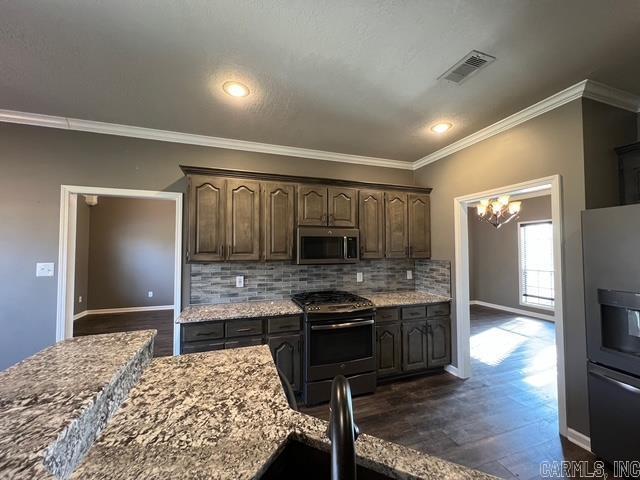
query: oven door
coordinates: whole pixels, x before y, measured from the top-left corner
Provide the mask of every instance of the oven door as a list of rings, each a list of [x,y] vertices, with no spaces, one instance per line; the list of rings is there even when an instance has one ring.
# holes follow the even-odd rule
[[[309,227],[298,227],[297,264],[323,264],[354,263],[359,260],[359,229]]]
[[[374,320],[372,316],[362,316],[354,318],[342,318],[323,321],[316,321],[308,322],[306,334],[307,381],[314,381],[331,379],[337,375],[350,375],[374,371],[375,367],[374,330]]]

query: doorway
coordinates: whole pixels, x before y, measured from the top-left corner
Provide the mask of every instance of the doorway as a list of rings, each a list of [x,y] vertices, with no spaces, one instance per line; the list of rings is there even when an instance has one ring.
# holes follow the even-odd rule
[[[158,329],[157,354],[179,354],[180,331],[175,322],[181,310],[181,287],[182,193],[162,192],[95,187],[61,186],[61,201],[57,328],[56,333],[58,341],[74,336],[144,329]]]
[[[471,355],[470,270],[469,241],[469,207],[487,198],[494,198],[504,195],[522,195],[547,189],[551,197],[551,228],[553,251],[553,279],[554,299],[552,309],[555,326],[555,344],[557,367],[557,380],[558,430],[563,435],[571,439],[567,428],[566,415],[564,357],[563,303],[562,276],[562,222],[561,199],[561,180],[559,175],[552,176],[454,198],[455,271],[455,321],[457,346],[456,365],[449,370],[460,378],[469,378],[473,375]]]

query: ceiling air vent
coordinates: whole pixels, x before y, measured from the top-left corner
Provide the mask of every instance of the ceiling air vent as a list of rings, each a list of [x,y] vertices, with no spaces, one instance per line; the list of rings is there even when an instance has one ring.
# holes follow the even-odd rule
[[[485,67],[496,59],[496,57],[474,50],[473,50],[438,78],[447,80],[459,84],[479,70]]]

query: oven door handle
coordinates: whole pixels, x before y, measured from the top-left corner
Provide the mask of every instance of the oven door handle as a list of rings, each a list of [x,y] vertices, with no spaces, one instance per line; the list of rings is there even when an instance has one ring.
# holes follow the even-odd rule
[[[373,319],[369,319],[365,320],[351,322],[347,322],[335,324],[323,325],[312,325],[310,330],[329,330],[349,328],[354,328],[362,326],[375,324]]]

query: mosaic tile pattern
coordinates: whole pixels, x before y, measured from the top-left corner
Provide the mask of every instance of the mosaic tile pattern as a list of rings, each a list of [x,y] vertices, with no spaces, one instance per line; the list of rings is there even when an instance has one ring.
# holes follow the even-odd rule
[[[451,262],[447,260],[416,260],[414,273],[415,285],[415,289],[447,297],[451,297]]]
[[[191,304],[208,304],[287,299],[293,294],[308,291],[331,289],[346,290],[356,293],[415,290],[415,281],[406,279],[406,270],[414,270],[414,261],[407,259],[364,260],[356,264],[336,265],[300,265],[284,262],[237,262],[202,264],[191,265]],[[235,288],[235,275],[245,275],[245,288]],[[360,283],[356,282],[356,272],[362,272],[364,281]]]

